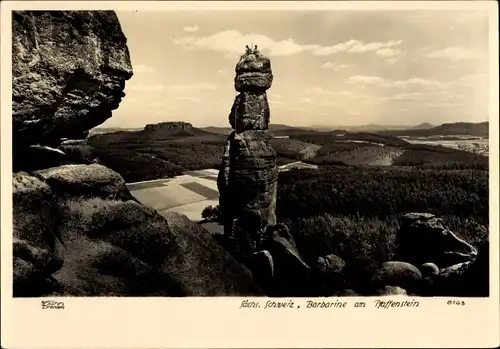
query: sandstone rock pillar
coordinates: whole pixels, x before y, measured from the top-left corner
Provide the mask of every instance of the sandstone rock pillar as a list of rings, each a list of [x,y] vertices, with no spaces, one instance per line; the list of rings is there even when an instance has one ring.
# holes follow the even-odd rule
[[[242,55],[235,68],[236,74],[234,82],[235,90],[239,93],[235,99],[229,115],[229,121],[233,129],[227,140],[226,147],[218,180],[218,185],[220,196],[220,206],[225,236],[241,258],[247,257],[258,248],[262,233],[266,227],[276,225],[275,211],[278,170],[276,164],[276,153],[268,141],[269,137],[267,131],[270,118],[270,112],[266,92],[271,86],[273,78],[270,59],[259,52],[256,47],[252,49],[247,47],[246,53]]]

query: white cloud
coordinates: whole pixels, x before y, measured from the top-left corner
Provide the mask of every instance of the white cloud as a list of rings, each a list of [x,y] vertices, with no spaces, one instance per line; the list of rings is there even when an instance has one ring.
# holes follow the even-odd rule
[[[432,51],[426,54],[427,57],[434,58],[441,58],[456,62],[466,60],[477,59],[477,53],[471,50],[461,47],[455,46],[451,46],[453,47],[448,47],[443,49],[437,50]]]
[[[412,86],[429,87],[434,87],[441,88],[445,87],[446,84],[442,82],[432,79],[423,79],[414,77],[409,79],[405,80],[394,81],[393,84],[394,87],[400,87],[404,88]]]
[[[375,76],[354,75],[348,78],[348,83],[360,84],[367,85],[376,85],[381,87],[392,88],[390,87],[401,88],[415,87],[426,88],[444,88],[447,84],[433,79],[425,79],[413,77],[405,80],[390,80]]]
[[[194,26],[187,26],[183,27],[183,31],[188,32],[195,32],[199,31],[200,28],[196,25],[192,25]]]
[[[331,46],[320,47],[316,49],[315,48],[314,54],[317,55],[324,56],[346,51],[353,46],[361,42],[354,40],[350,40],[348,41]]]
[[[402,42],[400,39],[399,41],[377,42],[366,43],[360,42],[357,43],[348,50],[348,52],[353,53],[362,53],[371,51],[375,51],[400,45]]]
[[[386,80],[376,76],[355,75],[348,78],[348,82],[350,83],[371,84],[380,85],[384,85],[388,82]]]
[[[199,49],[212,50],[221,52],[225,55],[230,54],[241,54],[246,46],[252,43],[257,44],[260,49],[272,56],[287,56],[305,52],[310,52],[315,55],[322,56],[330,55],[340,52],[361,53],[375,51],[400,45],[403,41],[373,42],[366,43],[356,40],[351,40],[330,46],[323,46],[313,43],[301,44],[290,38],[283,40],[275,40],[265,35],[255,33],[245,34],[235,30],[226,30],[205,37],[187,36],[173,39],[174,43],[189,49]]]
[[[333,54],[341,52],[356,53],[362,53],[371,52],[393,47],[398,46],[404,41],[400,40],[396,41],[378,42],[365,42],[351,39],[347,41],[330,46],[319,47],[313,50],[314,55],[324,56]]]
[[[334,71],[338,71],[349,67],[352,65],[348,64],[340,64],[332,62],[325,62],[321,67],[325,69],[329,69]]]
[[[218,51],[224,53],[228,53],[241,54],[246,46],[252,43],[258,43],[259,48],[268,50],[271,55],[276,56],[286,56],[313,49],[318,45],[301,45],[297,43],[291,38],[286,40],[276,41],[264,35],[258,34],[244,34],[236,30],[225,30],[206,37],[198,37],[190,36],[174,39],[174,43],[182,45],[187,48],[198,49],[208,49]]]
[[[321,87],[308,87],[310,88],[306,88],[305,92],[308,94],[321,95],[335,95],[335,92],[333,91],[327,90]]]
[[[418,92],[409,93],[405,92],[403,93],[402,93],[389,97],[390,100],[399,101],[412,101],[419,100],[422,96],[422,94]]]

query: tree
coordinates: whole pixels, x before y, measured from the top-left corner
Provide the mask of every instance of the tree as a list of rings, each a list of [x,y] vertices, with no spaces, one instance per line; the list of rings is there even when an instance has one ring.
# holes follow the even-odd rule
[[[214,214],[214,209],[211,205],[204,208],[201,215],[203,219],[210,220],[213,218]]]

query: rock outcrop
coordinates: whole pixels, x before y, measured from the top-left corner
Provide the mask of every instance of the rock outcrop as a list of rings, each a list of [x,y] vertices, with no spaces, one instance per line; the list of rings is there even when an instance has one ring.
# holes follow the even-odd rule
[[[54,146],[60,145],[61,138],[80,138],[84,132],[104,122],[118,106],[124,94],[125,83],[133,74],[126,40],[117,17],[114,11],[17,11],[13,13],[12,33],[13,125],[13,140],[16,147],[35,144]]]
[[[57,219],[57,210],[55,198],[49,186],[39,179],[24,172],[14,173],[12,181],[13,189],[13,273],[14,295],[23,296],[39,296],[51,290],[52,283],[51,275],[63,265],[63,244],[56,231]]]
[[[245,259],[257,250],[264,230],[269,226],[273,226],[277,222],[275,213],[278,170],[276,164],[276,153],[268,141],[270,137],[267,133],[270,117],[269,107],[265,91],[271,86],[273,79],[270,60],[259,52],[256,48],[252,50],[247,47],[247,52],[242,56],[236,66],[235,88],[239,93],[236,97],[229,116],[229,122],[234,130],[228,137],[222,163],[218,178],[218,187],[220,195],[220,204],[226,239],[231,240],[237,255]]]
[[[418,268],[408,263],[396,261],[392,261],[383,263],[372,278],[371,283],[372,289],[376,290],[380,290],[387,286],[399,287],[409,292],[414,293],[420,292],[422,281],[422,275]]]
[[[417,266],[427,263],[434,263],[441,269],[456,264],[473,260],[477,255],[477,250],[454,233],[447,229],[442,219],[427,213],[409,213],[404,216],[402,220],[401,225],[396,237],[398,247],[396,253],[395,260],[407,262]]]
[[[405,296],[407,295],[407,291],[404,289],[398,286],[386,286],[382,288],[375,291],[374,295],[379,296],[394,296],[398,295]]]
[[[161,122],[163,123],[151,124],[145,125],[144,132],[165,131],[165,130],[169,131],[173,130],[174,131],[190,131],[194,130],[192,124],[185,122]]]
[[[103,165],[68,165],[35,172],[31,175],[24,173],[14,174],[14,296],[62,295],[67,296],[224,296],[263,295],[262,291],[254,284],[250,271],[223,249],[208,232],[182,215],[172,213],[163,217],[153,210],[129,199],[129,193],[121,176]]]

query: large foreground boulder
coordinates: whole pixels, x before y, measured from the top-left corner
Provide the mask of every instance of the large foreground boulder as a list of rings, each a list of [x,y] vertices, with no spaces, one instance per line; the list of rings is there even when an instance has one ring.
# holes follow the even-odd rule
[[[175,242],[166,257],[162,267],[165,272],[178,282],[184,295],[193,296],[261,296],[265,295],[255,284],[250,271],[231,256],[213,237],[207,230],[189,220],[186,216],[173,212],[164,214],[169,227],[171,235],[175,238]]]
[[[418,268],[408,263],[397,261],[389,261],[391,262],[386,262],[381,265],[372,278],[371,283],[372,289],[377,290],[383,289],[387,286],[399,287],[411,293],[416,293],[420,292],[422,285],[422,275]]]
[[[464,280],[466,296],[479,297],[488,297],[490,293],[490,249],[489,240],[486,240],[479,249],[477,258],[473,261],[468,269],[464,273]]]
[[[489,273],[490,269],[489,266],[490,262],[489,257],[489,243],[487,240],[480,248],[478,256],[475,260],[456,264],[452,266],[441,269],[437,275],[428,276],[425,295],[438,296],[478,297],[489,297]]]
[[[63,246],[56,229],[58,213],[54,196],[49,186],[35,177],[23,172],[13,174],[13,261],[14,265],[13,272],[13,286],[17,296],[39,296],[50,290],[51,280],[51,274],[60,268],[63,263]]]
[[[125,36],[114,11],[15,11],[12,17],[12,69],[13,89],[12,93],[13,137],[15,146],[34,145],[58,145],[61,138],[81,137],[86,131],[104,122],[118,106],[124,94],[125,83],[133,74]]]
[[[255,250],[262,235],[262,231],[267,227],[276,224],[276,214],[275,216],[278,172],[276,165],[276,153],[269,143],[267,134],[263,131],[245,131],[244,133],[238,134],[234,132],[228,137],[226,152],[223,159],[222,169],[220,170],[217,183],[220,194],[220,205],[226,236],[236,238],[241,255],[247,257]]]

